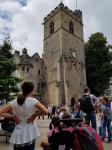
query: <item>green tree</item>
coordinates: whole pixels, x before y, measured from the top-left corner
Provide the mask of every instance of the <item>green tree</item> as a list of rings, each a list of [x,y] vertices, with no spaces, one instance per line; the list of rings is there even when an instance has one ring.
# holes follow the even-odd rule
[[[105,89],[109,88],[109,85],[110,77],[112,77],[112,65],[111,63],[112,59],[110,51],[111,46],[107,43],[106,36],[105,38],[103,33],[96,32],[98,33],[96,33],[91,35],[89,39],[85,44],[85,53],[86,69],[87,83],[88,87],[90,87],[92,93],[97,95],[98,96],[102,94],[104,94]]]
[[[112,51],[110,51],[109,54],[110,60],[111,58],[111,64],[112,62]]]
[[[8,36],[4,39],[3,44],[0,45],[0,98],[1,100],[6,99],[4,100],[9,101],[10,97],[10,93],[16,93],[18,92],[17,83],[18,83],[22,80],[18,78],[13,75],[13,73],[18,67],[16,63],[14,61],[12,51],[13,50],[12,43],[10,39],[10,36]]]

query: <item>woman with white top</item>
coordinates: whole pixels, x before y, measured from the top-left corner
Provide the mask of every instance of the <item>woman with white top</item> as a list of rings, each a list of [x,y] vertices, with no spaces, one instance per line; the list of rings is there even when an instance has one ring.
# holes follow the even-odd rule
[[[18,98],[12,101],[12,102],[1,109],[0,110],[0,115],[6,117],[16,118],[16,120],[18,123],[15,128],[10,139],[10,144],[11,142],[14,146],[14,150],[34,150],[35,146],[35,139],[40,135],[38,130],[36,122],[34,121],[37,116],[47,115],[48,113],[47,109],[35,98],[31,97],[32,94],[34,89],[34,86],[32,82],[24,82],[22,86],[22,91],[23,93],[17,97]],[[13,111],[15,115],[10,115],[6,113],[10,110],[14,110]],[[37,113],[34,113],[38,110],[36,109],[41,110]]]

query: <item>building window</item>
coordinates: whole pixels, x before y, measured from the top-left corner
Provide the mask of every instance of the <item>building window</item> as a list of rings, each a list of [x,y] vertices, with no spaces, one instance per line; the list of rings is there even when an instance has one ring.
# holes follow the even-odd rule
[[[73,32],[73,22],[71,22],[73,21],[69,22],[69,32],[73,34],[74,30]]]
[[[25,67],[22,67],[22,71],[25,71]]]
[[[40,83],[38,83],[38,91],[40,91]]]
[[[27,67],[27,72],[29,72],[29,67]]]
[[[38,59],[36,57],[35,60],[36,61],[38,62]]]
[[[52,21],[50,24],[50,34],[54,33],[54,23]]]
[[[38,70],[38,75],[40,75],[40,70]]]

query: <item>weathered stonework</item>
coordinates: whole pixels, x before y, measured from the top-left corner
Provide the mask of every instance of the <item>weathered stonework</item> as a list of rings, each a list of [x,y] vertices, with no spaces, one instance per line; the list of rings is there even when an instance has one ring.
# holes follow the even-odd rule
[[[82,12],[79,10],[74,12],[70,10],[61,3],[61,4],[57,7],[49,14],[44,19],[44,42],[43,63],[43,69],[44,81],[46,82],[46,86],[42,89],[47,92],[42,93],[42,99],[44,103],[46,99],[47,104],[48,103],[53,104],[63,104],[67,103],[70,104],[70,100],[72,96],[77,95],[74,97],[76,100],[82,95],[83,91],[83,89],[86,85],[85,65],[84,48],[83,33],[83,29]],[[50,33],[50,23],[53,22],[54,24],[54,31],[51,35]],[[73,32],[72,34],[69,30],[69,23],[72,22],[73,24]],[[75,57],[72,56],[72,52],[73,52],[77,53]]]
[[[25,81],[31,81],[33,82],[35,87],[34,92],[34,97],[37,97],[40,101],[41,95],[41,90],[42,74],[42,60],[39,56],[38,53],[35,53],[31,58],[27,53],[27,49],[24,48],[22,52],[22,55],[19,55],[21,54],[17,51],[15,51],[14,57],[15,55],[14,59],[17,63],[19,66],[18,71],[17,69],[14,73],[14,75],[19,77],[23,79],[23,83]],[[22,83],[20,83],[19,86],[20,90],[22,88],[20,88]]]
[[[83,29],[82,12],[79,10],[74,11],[74,12],[70,10],[65,6],[61,3],[60,3],[58,7],[57,7],[49,14],[44,19],[44,47],[42,60],[37,53],[30,57],[29,61],[30,65],[30,72],[31,76],[27,76],[28,73],[24,74],[28,77],[28,79],[34,82],[36,89],[39,82],[41,85],[40,93],[39,95],[37,88],[35,94],[41,101],[43,103],[47,106],[49,104],[63,104],[67,103],[70,104],[71,97],[75,97],[76,102],[81,95],[82,95],[84,87],[86,86],[85,62],[84,48],[83,33]],[[16,51],[15,55],[16,57],[15,58],[19,65],[20,59],[19,52]],[[22,72],[19,71],[19,76],[22,76]],[[38,77],[38,69],[41,73]],[[38,59],[38,62],[34,61],[35,58]],[[20,68],[24,65],[20,63]],[[72,26],[69,24],[72,23]],[[25,65],[28,66],[28,64]],[[31,67],[32,64],[33,67]]]

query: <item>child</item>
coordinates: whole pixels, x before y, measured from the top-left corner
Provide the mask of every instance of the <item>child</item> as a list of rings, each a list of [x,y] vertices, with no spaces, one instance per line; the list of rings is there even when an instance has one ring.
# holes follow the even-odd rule
[[[101,125],[102,119],[102,113],[97,113],[97,117],[98,121],[97,119],[98,132],[99,136],[102,136],[102,129]]]
[[[49,126],[49,130],[50,129],[47,133],[47,136],[48,140],[45,140],[41,142],[41,147],[46,148],[44,147],[49,147],[50,146],[49,142],[50,144],[52,133],[55,132],[56,133],[62,130],[62,125],[61,127],[60,123],[61,122],[55,123],[61,119],[57,116],[53,116],[53,118]]]

